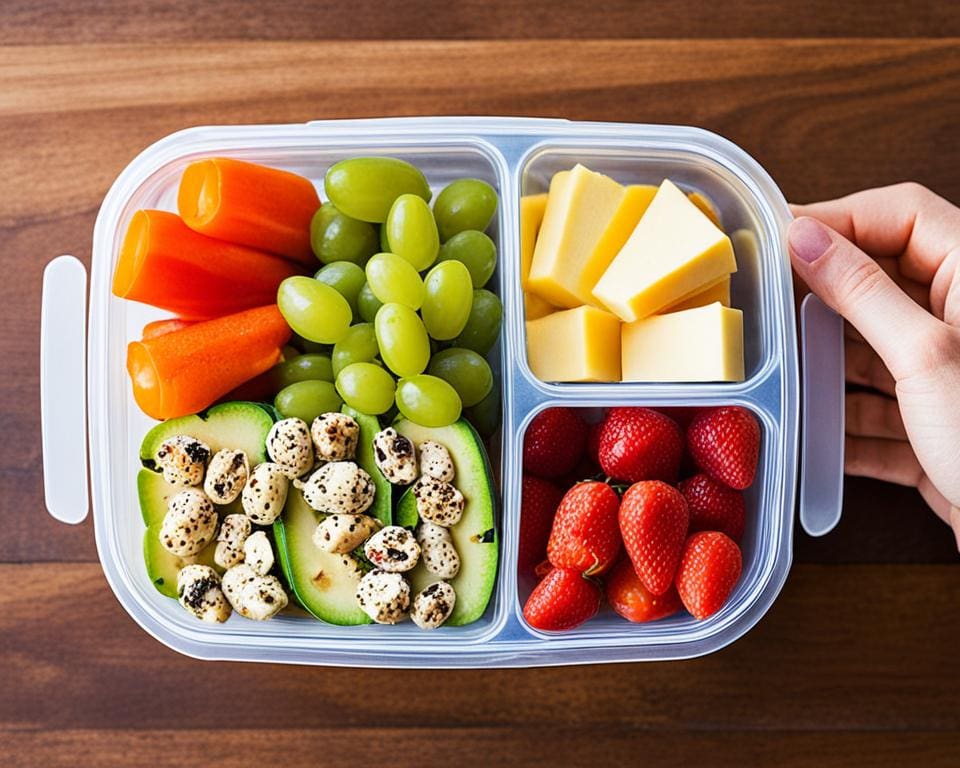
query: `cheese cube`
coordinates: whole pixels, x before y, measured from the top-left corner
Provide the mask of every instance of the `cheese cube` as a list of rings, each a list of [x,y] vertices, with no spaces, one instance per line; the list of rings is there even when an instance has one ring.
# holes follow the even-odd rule
[[[598,282],[593,292],[603,305],[626,322],[632,322],[655,313],[737,270],[730,239],[669,180],[665,180],[632,234]]]
[[[528,286],[528,278],[536,242],[541,225],[548,197],[546,192],[541,194],[522,196],[520,202],[520,224],[521,286],[526,292]],[[565,175],[569,172],[561,172]]]
[[[693,294],[684,298],[660,311],[661,314],[699,307],[718,302],[726,307],[730,307],[730,286],[731,278],[729,274],[713,284],[699,290]]]
[[[726,308],[718,302],[706,306],[646,318],[622,326],[621,347],[623,381],[674,382],[742,381],[744,376],[743,335],[742,314],[741,310]]]
[[[586,285],[585,270],[590,274],[590,261],[611,220],[618,211],[625,193],[624,187],[608,177],[591,171],[578,163],[565,177],[557,173],[552,180],[541,229],[537,238],[528,281],[528,288],[557,307],[574,307],[593,301],[590,290],[593,285]]]
[[[611,382],[620,380],[620,322],[615,316],[594,307],[585,306],[554,313],[526,323],[527,337],[528,361],[534,374],[543,381],[564,382]]]
[[[528,292],[524,292],[524,308],[526,320],[535,320],[557,311],[557,308],[553,306],[535,294]]]

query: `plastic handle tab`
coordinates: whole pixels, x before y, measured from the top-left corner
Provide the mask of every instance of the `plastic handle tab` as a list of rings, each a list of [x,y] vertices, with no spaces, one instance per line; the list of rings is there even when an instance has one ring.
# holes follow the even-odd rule
[[[72,256],[59,256],[46,266],[43,276],[41,319],[41,366],[40,370],[42,443],[45,504],[50,515],[61,522],[75,524],[84,520],[88,512],[85,375],[86,272],[81,262]]]
[[[801,304],[801,328],[803,369],[802,378],[801,474],[799,503],[801,525],[810,536],[821,536],[832,530],[840,520],[843,494],[845,415],[844,411],[845,377],[843,320],[814,295],[810,293]]]

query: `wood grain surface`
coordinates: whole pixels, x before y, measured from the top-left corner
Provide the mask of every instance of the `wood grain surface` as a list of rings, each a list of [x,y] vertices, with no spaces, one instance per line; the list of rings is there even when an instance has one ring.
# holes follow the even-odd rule
[[[960,764],[959,572],[952,538],[912,491],[854,478],[847,483],[844,520],[832,536],[816,541],[798,533],[793,570],[784,592],[767,617],[742,640],[714,656],[683,663],[444,673],[326,669],[196,662],[166,649],[135,626],[112,596],[98,565],[91,524],[62,527],[43,514],[38,398],[39,280],[46,260],[67,251],[89,263],[92,226],[100,202],[117,173],[143,148],[177,129],[202,124],[299,122],[318,118],[426,114],[502,114],[692,124],[722,133],[758,158],[793,201],[821,199],[869,186],[913,178],[960,202],[960,7],[955,3],[791,3],[597,0],[585,11],[575,2],[320,2],[152,3],[133,0],[34,2],[0,1],[0,246],[5,268],[0,283],[0,648],[0,766],[178,766],[202,760],[225,766],[271,764],[280,759],[290,766],[355,764],[358,758],[398,765],[634,764],[947,766]],[[383,689],[408,693],[405,708],[383,706],[376,696]]]

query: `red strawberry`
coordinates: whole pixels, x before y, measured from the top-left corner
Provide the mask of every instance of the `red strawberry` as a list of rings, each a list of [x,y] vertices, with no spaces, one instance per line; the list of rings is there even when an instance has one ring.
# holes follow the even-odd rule
[[[680,598],[687,609],[695,618],[702,620],[714,614],[723,606],[741,574],[742,564],[741,553],[736,543],[723,533],[710,531],[693,534],[686,542],[676,578],[676,585]]]
[[[581,624],[596,614],[599,608],[601,594],[598,585],[575,571],[564,569],[554,569],[535,587],[524,606],[523,613],[525,619],[532,626],[538,629],[552,631],[571,629]]]
[[[663,595],[671,587],[687,534],[689,515],[685,499],[678,490],[660,481],[642,481],[631,486],[622,497],[619,514],[619,522],[625,548],[641,582],[653,595]]]
[[[561,490],[548,481],[525,474],[522,479],[521,511],[518,558],[518,566],[520,574],[529,574],[545,558],[548,540],[555,513],[563,494]]]
[[[633,483],[644,480],[676,481],[683,450],[683,435],[678,425],[670,418],[658,412],[646,408],[618,407],[609,410],[599,435],[599,462],[604,472],[615,479]]]
[[[743,407],[729,406],[704,411],[693,419],[687,431],[687,447],[691,457],[701,470],[734,489],[741,490],[748,488],[753,482],[759,457],[760,427],[755,416]]]
[[[604,422],[600,421],[589,426],[588,437],[586,450],[587,456],[592,463],[599,466],[599,456],[600,434],[603,423]]]
[[[523,462],[524,471],[548,479],[558,478],[574,469],[584,452],[588,428],[575,408],[554,407],[543,411],[533,418],[527,429],[524,439]]]
[[[742,537],[745,525],[745,505],[742,493],[727,486],[706,474],[702,473],[681,482],[678,487],[687,502],[690,515],[690,531],[694,532],[711,530],[723,532],[737,543]]]
[[[620,542],[618,523],[619,500],[615,491],[606,482],[588,481],[573,486],[564,496],[556,510],[547,547],[548,558],[554,567],[571,569],[587,575],[600,574],[612,564],[619,552]]]
[[[541,579],[548,575],[555,568],[546,558],[534,567],[534,575],[539,579]]]
[[[672,615],[681,609],[682,605],[676,590],[673,586],[664,594],[660,596],[653,595],[640,581],[630,559],[625,557],[621,559],[606,579],[605,590],[607,599],[614,611],[629,621],[638,623],[653,621]]]

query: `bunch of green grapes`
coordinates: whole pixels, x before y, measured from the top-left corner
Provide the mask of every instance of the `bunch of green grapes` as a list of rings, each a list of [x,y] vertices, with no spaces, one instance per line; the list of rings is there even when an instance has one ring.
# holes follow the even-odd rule
[[[280,364],[275,370],[277,383],[283,385],[274,402],[281,415],[305,418],[339,407],[339,400],[364,413],[389,416],[394,410],[418,424],[437,428],[455,422],[464,411],[482,434],[491,435],[499,425],[499,392],[486,356],[499,338],[503,308],[497,295],[485,288],[497,266],[495,243],[484,233],[496,210],[497,194],[489,184],[477,179],[460,179],[443,188],[430,208],[431,190],[422,172],[411,164],[394,158],[362,157],[341,161],[329,168],[324,181],[328,201],[316,212],[311,225],[311,243],[323,266],[314,277],[297,276],[284,280],[278,291],[278,307],[308,353]]]

